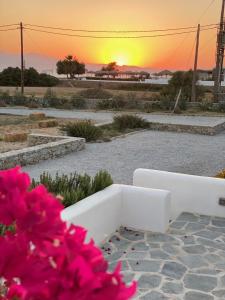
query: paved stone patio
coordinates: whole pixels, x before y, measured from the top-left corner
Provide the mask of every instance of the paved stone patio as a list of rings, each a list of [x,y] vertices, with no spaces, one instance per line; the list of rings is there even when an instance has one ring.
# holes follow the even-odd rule
[[[225,299],[225,218],[212,217],[186,213],[182,213],[176,220],[171,223],[167,234],[134,231],[126,228],[122,228],[111,237],[102,247],[105,256],[109,262],[111,270],[120,260],[122,264],[122,269],[127,283],[134,279],[138,282],[138,292],[135,299],[148,300],[164,300],[168,299],[177,300],[212,300]]]

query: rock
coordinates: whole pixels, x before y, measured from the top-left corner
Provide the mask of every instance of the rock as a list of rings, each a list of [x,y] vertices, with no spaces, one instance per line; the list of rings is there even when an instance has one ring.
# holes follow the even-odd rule
[[[210,295],[197,292],[195,292],[189,291],[191,292],[187,292],[184,297],[184,300],[213,300],[214,298],[214,297]]]
[[[209,276],[199,275],[193,274],[189,274],[184,277],[184,284],[186,288],[191,289],[197,290],[205,292],[209,292],[213,290],[217,285],[217,278]]]
[[[183,289],[183,285],[181,283],[171,282],[167,282],[162,286],[162,290],[164,293],[173,294],[178,294],[182,293]]]
[[[181,279],[186,271],[188,269],[185,266],[179,263],[175,262],[166,262],[163,267],[161,272],[162,274],[174,279]]]
[[[160,276],[156,275],[149,275],[145,274],[147,275],[142,275],[138,281],[138,288],[141,289],[150,289],[158,287],[160,285],[162,278]]]

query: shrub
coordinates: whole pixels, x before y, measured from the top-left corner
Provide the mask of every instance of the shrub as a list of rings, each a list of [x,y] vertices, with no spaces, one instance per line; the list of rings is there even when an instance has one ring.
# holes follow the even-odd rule
[[[120,130],[130,129],[141,128],[148,128],[149,126],[149,122],[140,117],[141,116],[128,114],[124,114],[122,115],[114,116],[114,120],[113,123],[116,128]]]
[[[21,94],[21,92],[16,89],[13,96],[12,97],[12,104],[15,105],[22,105],[22,106],[27,104],[27,99],[25,95]]]
[[[112,109],[121,109],[126,108],[124,107],[128,104],[127,103],[125,100],[123,95],[119,94],[120,95],[117,95],[112,98],[111,105]]]
[[[79,137],[85,138],[87,142],[91,141],[95,141],[100,138],[102,134],[102,130],[100,128],[93,125],[90,120],[83,120],[85,121],[71,122],[67,123],[67,124],[62,126],[61,129],[62,131],[66,132],[68,136]]]
[[[112,98],[113,95],[109,92],[105,90],[100,87],[101,88],[91,88],[84,90],[82,90],[79,94],[79,96],[86,98],[95,99],[107,99]]]
[[[82,109],[86,108],[86,103],[85,99],[76,95],[72,95],[71,98],[71,104],[74,108],[78,109]]]
[[[56,195],[60,194],[63,198],[63,206],[67,207],[87,197],[96,192],[100,191],[109,186],[113,183],[112,179],[109,173],[105,171],[99,171],[93,179],[88,174],[80,175],[76,173],[72,173],[68,175],[65,174],[59,175],[58,172],[54,178],[47,172],[42,173],[38,182],[33,179],[32,183],[32,187],[42,184],[51,192]]]
[[[0,239],[0,298],[23,300],[40,299],[44,300],[51,299],[96,299],[119,300],[127,300],[136,294],[136,283],[126,286],[122,279],[119,265],[112,273],[108,269],[108,265],[101,251],[93,242],[86,242],[86,230],[80,226],[66,224],[61,217],[63,206],[58,198],[49,193],[44,186],[38,186],[31,190],[29,176],[25,173],[21,173],[19,168],[0,172],[0,192],[1,196],[0,207],[0,231],[2,235]]]
[[[128,109],[137,109],[139,106],[139,104],[136,93],[128,93],[126,96],[127,101],[126,105]]]
[[[0,99],[7,104],[10,104],[11,97],[9,91],[8,90],[2,91],[1,89],[0,94]]]
[[[96,108],[101,110],[112,109],[112,100],[110,99],[101,99],[103,100],[98,100],[98,102],[96,104]]]
[[[217,178],[225,179],[225,169],[223,170],[216,175]]]

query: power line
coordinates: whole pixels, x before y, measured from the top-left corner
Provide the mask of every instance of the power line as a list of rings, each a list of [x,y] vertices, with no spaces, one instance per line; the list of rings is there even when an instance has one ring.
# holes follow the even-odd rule
[[[65,33],[55,32],[43,30],[27,28],[28,27],[24,27],[24,29],[32,31],[40,32],[49,34],[74,37],[84,38],[103,39],[132,39],[147,38],[151,38],[168,36],[172,36],[185,34],[190,33],[195,33],[196,31],[197,30],[179,32],[173,33],[162,34],[154,35],[147,35],[129,36],[105,36],[87,35],[71,34]],[[215,29],[218,27],[214,27],[210,28],[203,29],[200,31],[205,31]]]
[[[6,27],[15,26],[19,26],[19,24],[6,24],[4,25],[0,25],[0,27]]]
[[[205,17],[205,15],[208,11],[211,6],[212,6],[215,1],[216,0],[212,0],[203,12],[201,16],[199,17],[198,22],[198,24],[203,17],[204,15]]]
[[[26,28],[33,27],[42,28],[55,30],[68,31],[78,32],[97,33],[139,33],[156,32],[175,31],[183,30],[194,29],[197,27],[195,26],[184,27],[176,28],[159,29],[145,30],[94,30],[80,29],[76,29],[57,27],[53,27],[40,25],[30,24],[24,24],[24,26],[29,26]],[[215,24],[209,24],[201,26],[202,28],[207,27],[218,25],[218,23],[213,23]]]
[[[18,28],[13,28],[9,29],[0,29],[0,31],[9,31],[18,30]]]

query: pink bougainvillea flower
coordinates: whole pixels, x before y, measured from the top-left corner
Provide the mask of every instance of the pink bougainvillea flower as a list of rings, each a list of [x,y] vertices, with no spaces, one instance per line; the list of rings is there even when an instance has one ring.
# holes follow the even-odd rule
[[[128,300],[135,294],[136,288],[135,283],[127,287],[123,281],[119,265],[113,273],[107,272],[108,264],[99,248],[95,246],[93,240],[86,244],[86,230],[80,226],[68,225],[61,220],[60,214],[63,208],[59,200],[51,194],[42,185],[29,192],[30,178],[25,174],[20,172],[19,168],[6,171],[0,171],[0,224],[13,225],[13,232],[5,231],[4,236],[0,237],[0,300],[79,300]],[[4,282],[3,289],[1,286]]]
[[[20,173],[20,168],[16,166],[16,168],[4,171],[0,171],[0,223],[7,225],[11,224],[17,219],[22,217],[24,213],[25,208],[24,197],[30,184],[29,176],[25,173]]]

